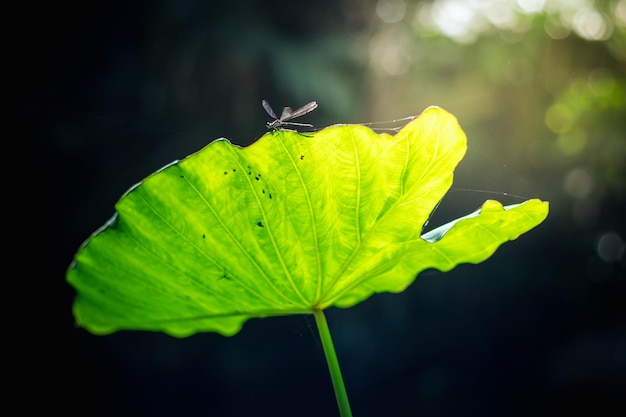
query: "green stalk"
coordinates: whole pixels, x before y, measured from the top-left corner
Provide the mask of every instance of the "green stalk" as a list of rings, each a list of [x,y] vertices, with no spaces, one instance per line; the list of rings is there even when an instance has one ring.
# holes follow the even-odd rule
[[[329,369],[334,389],[337,402],[341,417],[352,417],[352,415],[347,394],[340,369],[338,360],[335,351],[329,328],[323,311],[315,309],[313,312],[315,317],[318,330],[322,342],[323,348]]]

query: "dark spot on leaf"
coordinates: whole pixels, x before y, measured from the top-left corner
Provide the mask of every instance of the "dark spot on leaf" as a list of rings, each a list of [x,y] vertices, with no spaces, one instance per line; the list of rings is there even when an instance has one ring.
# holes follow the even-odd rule
[[[234,172],[236,172],[236,169],[234,168],[231,170]]]
[[[257,224],[258,227],[264,227],[262,222],[260,220]]]
[[[272,197],[270,193],[269,196],[270,200]]]
[[[262,193],[265,194],[265,190],[263,189],[262,188]]]
[[[206,238],[205,234],[203,234],[202,237],[204,240]]]
[[[259,178],[257,175],[255,178],[258,182]]]
[[[224,174],[225,175],[227,175],[229,173],[225,171]]]
[[[250,172],[249,170],[248,175],[251,175],[251,171]]]
[[[300,158],[302,161],[304,159],[304,155],[301,155]]]

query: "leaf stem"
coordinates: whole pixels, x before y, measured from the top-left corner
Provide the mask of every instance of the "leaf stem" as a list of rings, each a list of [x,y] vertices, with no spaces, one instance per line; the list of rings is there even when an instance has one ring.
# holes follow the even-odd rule
[[[323,348],[330,373],[340,414],[341,417],[352,417],[352,415],[346,390],[331,336],[330,332],[323,310],[315,309],[313,311],[315,317],[318,330],[322,342]]]

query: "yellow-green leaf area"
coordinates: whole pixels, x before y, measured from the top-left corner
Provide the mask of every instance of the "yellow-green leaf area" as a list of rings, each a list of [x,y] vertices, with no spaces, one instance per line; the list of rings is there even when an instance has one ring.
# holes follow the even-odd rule
[[[233,336],[249,318],[309,313],[332,306],[349,307],[378,292],[402,292],[423,269],[434,268],[446,271],[461,263],[482,263],[503,243],[516,238],[545,220],[549,205],[536,199],[517,206],[504,207],[490,200],[478,211],[423,235],[422,226],[452,184],[454,169],[466,152],[466,138],[455,117],[439,107],[430,107],[394,135],[378,134],[361,125],[335,125],[312,134],[282,130],[270,132],[246,148],[235,146],[225,139],[216,140],[198,152],[166,166],[129,190],[116,204],[114,217],[83,244],[67,272],[67,280],[78,291],[73,310],[77,323],[95,334],[106,334],[125,329],[160,331],[179,337],[209,331]]]

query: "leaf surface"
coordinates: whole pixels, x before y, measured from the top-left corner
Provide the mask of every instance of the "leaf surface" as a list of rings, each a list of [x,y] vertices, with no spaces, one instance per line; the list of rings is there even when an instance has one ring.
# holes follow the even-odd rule
[[[438,107],[430,107],[395,135],[378,134],[361,125],[332,126],[310,135],[285,130],[270,132],[248,147],[240,148],[223,139],[216,140],[198,152],[166,166],[129,190],[117,203],[115,216],[82,245],[68,270],[66,280],[78,290],[73,310],[77,323],[95,334],[106,334],[124,329],[162,331],[181,338],[205,330],[233,336],[249,318],[308,313],[333,306],[349,307],[379,292],[402,292],[422,270],[432,268],[446,271],[461,263],[482,263],[504,242],[512,240],[541,223],[548,214],[548,204],[534,199],[519,205],[505,207],[494,201],[487,201],[479,211],[422,235],[422,227],[453,182],[453,171],[466,152],[466,138],[453,115]]]

